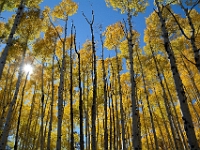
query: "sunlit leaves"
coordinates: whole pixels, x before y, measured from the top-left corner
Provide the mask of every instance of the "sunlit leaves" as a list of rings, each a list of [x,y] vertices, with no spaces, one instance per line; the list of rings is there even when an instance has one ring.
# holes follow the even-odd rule
[[[56,6],[55,7],[52,13],[53,16],[60,19],[67,19],[67,17],[72,15],[76,13],[78,8],[78,7],[77,3],[76,3],[71,0],[62,0],[62,2],[60,2],[60,4]]]
[[[118,22],[114,24],[107,27],[105,32],[104,34],[106,38],[105,37],[105,41],[104,46],[109,49],[113,49],[119,46],[119,45],[121,41],[124,37],[124,34],[123,27],[122,23]]]
[[[19,5],[21,1],[22,0],[8,0],[10,1],[6,0],[0,0],[0,8],[1,12],[5,10],[11,11],[19,6]],[[33,8],[39,8],[39,4],[44,0],[24,0],[24,3],[26,7]]]
[[[26,12],[24,12],[23,17],[22,15],[21,21],[18,27],[17,34],[21,35],[24,39],[24,40],[28,38],[28,39],[33,40],[39,37],[40,35],[41,29],[45,28],[44,27],[42,24],[42,19],[40,17],[40,10],[38,9],[31,9]]]
[[[105,0],[107,5],[110,6],[111,6],[115,9],[120,9],[121,13],[125,13],[129,11],[130,11],[134,14],[132,15],[137,15],[139,11],[140,12],[144,12],[147,5],[148,5],[148,1],[146,0]]]

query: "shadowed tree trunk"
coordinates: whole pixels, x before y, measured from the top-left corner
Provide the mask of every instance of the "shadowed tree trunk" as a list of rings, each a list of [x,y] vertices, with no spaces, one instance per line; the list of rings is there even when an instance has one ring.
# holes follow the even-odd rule
[[[123,101],[122,96],[122,90],[120,76],[119,66],[119,62],[118,58],[119,60],[117,49],[115,46],[116,59],[117,71],[118,88],[119,97],[120,101],[120,110],[121,124],[122,128],[121,126],[122,133],[123,149],[124,150],[126,150],[126,145],[125,132],[124,117]],[[119,138],[120,139],[121,139],[121,135],[119,136],[118,134]],[[116,100],[117,102],[117,99]]]
[[[107,125],[108,127],[107,123],[108,125],[107,120],[108,120],[107,113],[107,89],[106,84],[107,86],[106,81],[107,83],[106,76],[105,68],[104,59],[104,45],[102,37],[102,35],[100,35],[101,42],[102,48],[102,64],[103,76],[104,92],[104,121],[105,119],[104,128],[104,149],[107,150],[108,150],[108,130]]]
[[[92,116],[91,114],[92,122],[92,150],[96,150],[96,114],[97,108],[95,107],[97,107],[96,103],[97,97],[97,79],[96,62],[96,52],[95,48],[94,33],[93,29],[94,19],[94,13],[92,10],[92,19],[90,22],[83,13],[83,15],[85,18],[87,22],[90,26],[90,28],[92,39],[92,47],[93,63],[93,92],[92,109]]]
[[[53,108],[54,102],[54,61],[55,57],[56,43],[57,39],[56,38],[54,45],[52,60],[52,67],[51,82],[52,90],[51,95],[52,93],[51,98],[51,105],[50,110],[51,108],[50,114],[51,112],[50,116],[49,127],[48,135],[47,144],[47,150],[50,150],[51,136],[52,129],[53,117],[53,110],[54,106]]]
[[[0,131],[2,128],[3,124],[5,117],[4,119],[5,116],[7,104],[7,96],[8,94],[7,93],[11,91],[8,91],[8,81],[10,72],[10,68],[11,64],[9,64],[9,66],[6,76],[6,80],[5,85],[3,89],[3,93],[4,93],[1,97],[0,108],[2,108],[2,110],[0,112],[1,115],[0,120]],[[0,137],[1,139],[1,134]],[[12,78],[11,79],[12,81]]]
[[[44,142],[43,137],[44,139],[43,135],[44,137],[44,129],[43,124],[44,126],[44,119],[43,121],[44,117],[44,78],[43,80],[44,72],[44,63],[42,60],[42,68],[41,81],[42,79],[41,83],[42,81],[41,88],[41,119],[40,134],[40,149],[43,150],[44,148]]]
[[[81,79],[81,68],[80,64],[81,66],[81,61],[80,54],[77,50],[76,45],[76,32],[75,30],[74,41],[74,45],[75,51],[78,57],[78,73],[79,89],[80,94],[79,97],[79,109],[80,123],[79,122],[80,126],[80,150],[84,150],[84,141],[83,126],[83,105],[82,94],[83,96],[82,92]]]
[[[110,140],[109,142],[110,146],[110,150],[112,150],[112,139],[113,141],[112,134],[112,121],[113,123],[112,118],[112,116],[113,112],[112,114],[111,103],[111,95],[110,94],[112,93],[108,93],[109,106],[109,110],[110,116],[109,114],[110,124],[109,123],[110,128],[109,135],[110,133],[109,137],[110,137],[109,141]],[[108,87],[107,88],[108,90]]]
[[[18,79],[17,79],[15,92],[13,96],[12,100],[9,107],[8,113],[6,119],[6,121],[3,131],[0,141],[0,149],[4,150],[6,146],[7,143],[6,143],[8,136],[10,128],[12,116],[13,114],[14,105],[15,106],[18,95],[19,90],[22,76],[23,76],[23,71],[22,73],[24,62],[24,60],[26,52],[27,44],[27,40],[25,44],[24,43],[23,54],[21,62],[19,69]]]
[[[134,47],[133,40],[133,34],[132,30],[133,30],[131,19],[132,20],[131,10],[128,10],[128,19],[129,31],[130,37],[127,32],[126,35],[126,37],[128,41],[128,45],[129,59],[130,69],[130,73],[131,89],[132,89],[131,92],[132,111],[132,142],[135,150],[137,150],[141,149],[140,141],[141,139],[139,131],[139,121],[140,123],[138,109],[137,104],[138,106],[136,99],[135,100],[136,90],[135,92],[136,83],[134,77],[135,73],[134,72],[133,55],[133,45]]]
[[[17,129],[15,139],[14,150],[17,150],[18,148],[18,144],[19,130],[21,118],[22,109],[24,98],[24,94],[27,81],[27,80],[29,73],[29,71],[26,76],[24,85],[22,91],[21,102],[19,110],[19,113],[17,125]]]
[[[174,141],[174,146],[172,140],[171,139],[172,138],[168,138],[170,139],[170,143],[171,143],[172,147],[174,147],[175,144],[175,148],[178,149],[178,146],[175,139],[175,132],[173,126],[172,121],[171,119],[172,115],[169,105],[167,96],[164,85],[162,82],[162,79],[161,74],[159,68],[159,63],[158,63],[154,53],[153,47],[152,49],[151,45],[149,41],[150,46],[150,50],[154,61],[157,73],[157,75],[160,81],[160,83],[162,90],[163,94],[162,92],[162,96],[164,100],[164,105],[167,113],[167,117],[169,121],[170,125],[171,133],[172,131],[172,136]],[[159,109],[160,107],[160,102],[158,101]],[[168,128],[165,129],[168,130]]]
[[[29,135],[31,124],[32,124],[33,112],[35,108],[35,104],[36,94],[36,83],[34,83],[34,87],[35,86],[31,102],[32,102],[30,108],[31,106],[30,111],[30,113],[29,113],[27,122],[26,127],[24,133],[23,140],[24,138],[22,145],[22,149],[21,147],[22,150],[27,149],[27,145],[29,145],[26,143],[29,143],[29,139],[27,139],[25,138]]]
[[[155,126],[153,118],[153,114],[151,108],[149,100],[149,96],[148,93],[149,93],[147,89],[146,80],[145,82],[145,77],[143,69],[142,63],[139,57],[138,51],[136,48],[136,53],[140,66],[141,73],[142,77],[142,79],[144,86],[144,92],[146,96],[147,106],[150,114],[150,118],[152,127],[152,131],[154,136],[155,145],[155,149],[157,150],[159,149],[158,144],[158,142],[156,134]]]
[[[184,12],[188,22],[191,30],[190,35],[191,35],[190,37],[186,35],[185,31],[184,30],[181,26],[179,22],[173,12],[167,7],[165,7],[171,14],[175,20],[175,21],[177,24],[179,28],[179,29],[183,35],[187,40],[189,40],[190,43],[192,47],[195,63],[195,65],[199,72],[200,72],[200,53],[199,55],[200,49],[198,49],[196,42],[196,36],[198,32],[196,33],[195,25],[193,23],[191,15],[190,17],[190,12],[192,11],[194,7],[200,3],[200,0],[195,0],[194,5],[193,3],[190,10],[187,9],[189,8],[184,7],[184,6],[181,0],[177,0],[179,5],[180,5],[181,8]],[[200,29],[196,29],[198,30]]]
[[[65,48],[66,44],[67,28],[67,23],[68,19],[67,17],[65,21],[64,36],[64,40],[62,42],[63,45],[62,50],[62,62],[60,70],[60,79],[58,91],[58,113],[57,130],[57,139],[56,148],[57,150],[61,150],[61,146],[62,132],[62,124],[63,108],[63,99],[64,83],[64,77],[66,61],[65,58],[66,60],[66,51],[65,53],[66,49]]]
[[[73,30],[73,25],[72,23],[71,32],[71,36],[70,51],[70,121],[71,125],[70,123],[71,128],[70,126],[71,130],[71,137],[70,146],[71,150],[74,150],[74,123],[73,118],[74,120],[73,115],[73,76],[72,78],[73,72],[73,64],[72,51],[72,47],[74,39],[72,38]]]
[[[178,96],[181,108],[182,113],[183,115],[182,119],[184,120],[184,125],[186,133],[190,146],[190,147],[192,150],[197,149],[199,149],[199,147],[195,133],[191,115],[189,109],[187,101],[187,96],[186,98],[185,92],[183,88],[183,84],[179,74],[174,55],[173,51],[171,47],[168,32],[166,26],[165,20],[162,15],[162,12],[161,7],[158,1],[159,0],[155,0],[155,1],[158,11],[156,12],[160,20],[161,24],[161,28],[163,36],[164,44],[165,51],[167,52],[169,60],[170,60],[171,68],[172,71],[176,89]]]
[[[16,31],[18,24],[19,26],[20,20],[21,18],[24,10],[24,6],[25,7],[23,3],[24,3],[25,0],[21,0],[20,4],[18,8],[14,22],[10,33],[5,47],[1,55],[0,60],[0,80],[3,72],[3,71],[6,61],[9,49],[12,45],[12,43],[13,37]]]

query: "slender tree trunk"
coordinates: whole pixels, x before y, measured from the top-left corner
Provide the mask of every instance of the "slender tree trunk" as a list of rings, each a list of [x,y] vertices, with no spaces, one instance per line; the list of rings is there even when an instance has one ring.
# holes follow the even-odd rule
[[[162,79],[161,74],[159,70],[159,63],[158,63],[156,58],[154,54],[153,48],[152,48],[150,44],[150,48],[153,58],[156,68],[158,75],[157,75],[160,81],[160,83],[162,90],[163,93],[161,94],[163,94],[164,104],[167,114],[167,118],[168,118],[170,124],[170,128],[172,132],[172,136],[174,141],[175,147],[177,150],[178,148],[178,146],[175,139],[175,133],[172,122],[171,117],[172,114],[169,106],[168,101],[167,95],[165,90],[164,85],[162,82]],[[173,147],[173,145],[172,141],[171,141],[170,141],[172,145]],[[158,103],[160,106],[159,100]],[[171,138],[169,139],[171,140]]]
[[[199,147],[195,133],[191,115],[189,109],[187,101],[187,96],[186,98],[185,92],[183,88],[183,84],[179,74],[175,59],[174,54],[171,48],[171,47],[167,30],[165,22],[165,20],[162,15],[162,11],[159,4],[158,0],[155,0],[156,5],[158,9],[157,13],[161,23],[161,27],[163,35],[164,42],[164,46],[169,58],[171,66],[171,69],[173,73],[174,82],[175,82],[176,89],[180,103],[181,108],[183,116],[182,118],[184,121],[184,123],[186,134],[188,138],[189,143],[192,150],[197,149],[199,149]]]
[[[5,4],[6,2],[6,0],[3,0],[3,1],[0,6],[0,16],[2,12]]]
[[[8,53],[9,50],[12,45],[13,36],[14,36],[16,30],[22,16],[24,9],[24,0],[21,0],[20,4],[18,8],[14,22],[10,33],[5,47],[0,58],[0,79],[1,79],[3,71],[6,61]]]
[[[188,8],[185,8],[180,0],[178,0],[179,4],[181,7],[181,8],[184,12],[186,16],[190,26],[191,30],[191,37],[189,38],[185,35],[187,34],[182,34],[187,38],[185,39],[189,39],[190,43],[192,46],[192,48],[194,55],[195,64],[199,72],[200,72],[200,53],[199,55],[200,49],[197,48],[196,41],[196,31],[194,25],[192,21],[192,17],[191,19],[190,14],[191,9],[189,12]],[[200,1],[198,0],[197,3],[197,4],[200,3]],[[179,24],[178,21],[177,23]],[[181,31],[183,31],[182,29]],[[180,28],[180,25],[179,26]]]
[[[72,50],[72,44],[73,44],[72,42],[73,40],[71,36],[70,51],[70,121],[71,125],[70,123],[71,127],[71,140],[70,144],[71,150],[74,150],[74,128],[73,113],[73,76],[72,78],[73,72],[73,65]],[[74,34],[72,33],[73,27],[73,26],[72,24],[71,35]]]
[[[146,137],[145,135],[147,144],[147,149],[150,150],[150,144],[149,143],[147,129],[148,131],[146,123],[146,120],[143,116],[144,125],[145,131]],[[144,112],[143,108],[142,111],[143,112]]]
[[[181,135],[183,139],[183,143],[184,143],[186,150],[188,146],[186,145],[188,145],[185,138],[184,139],[183,130],[182,132],[181,127],[179,119],[178,114],[175,108],[175,104],[174,104],[172,96],[170,91],[168,85],[164,72],[162,72],[164,79],[164,80],[166,87],[167,90],[170,98],[170,101],[172,105],[173,110],[174,110],[177,121],[178,127],[180,131]],[[170,120],[171,122],[171,119]]]
[[[113,100],[115,103],[116,104],[112,103],[114,104],[115,112],[115,118],[116,116],[115,123],[115,128],[116,126],[115,131],[115,149],[120,149],[118,141],[120,138],[121,140],[120,135],[120,130],[119,121],[118,110],[118,106],[117,97],[116,93],[114,93],[112,101]]]
[[[147,106],[150,114],[150,118],[152,127],[153,134],[154,136],[155,146],[156,150],[160,149],[159,148],[158,145],[158,141],[157,139],[155,127],[154,123],[152,109],[151,111],[149,99],[148,92],[146,84],[145,77],[143,69],[142,63],[139,57],[139,55],[137,50],[136,48],[136,53],[140,66],[141,69],[142,79],[144,86],[144,92],[146,96]]]
[[[132,89],[131,92],[132,111],[132,142],[135,150],[137,150],[141,149],[140,144],[141,136],[140,138],[139,127],[138,129],[140,120],[139,119],[139,115],[138,111],[137,102],[135,98],[135,96],[136,90],[135,92],[136,83],[134,77],[135,72],[134,74],[133,53],[133,47],[134,45],[132,39],[133,39],[132,24],[131,19],[132,21],[132,16],[130,10],[128,12],[128,20],[130,36],[129,38],[127,34],[128,45],[129,57],[130,69],[130,73],[131,89]]]
[[[97,94],[97,76],[96,71],[97,73],[96,68],[96,57],[95,44],[93,32],[93,27],[91,26],[92,39],[92,43],[93,59],[94,74],[93,87],[93,97],[92,112],[92,150],[96,150],[96,114],[97,108],[96,104]]]
[[[167,149],[165,142],[165,140],[163,139],[165,139],[162,131],[161,126],[157,117],[155,113],[153,112],[155,120],[156,120],[159,131],[161,135],[161,139],[162,143],[160,143],[164,145],[161,145],[165,148],[163,149]]]
[[[146,123],[145,123],[146,124],[146,127],[145,127],[147,131],[147,134],[149,136],[149,139],[150,139],[150,145],[151,145],[152,149],[156,149],[154,147],[153,141],[151,137],[151,134],[150,135],[149,129]],[[143,111],[142,112],[143,112],[143,117],[144,119],[149,119],[147,117],[145,117],[146,116],[146,113],[144,107],[143,107]],[[147,122],[145,121],[145,122]],[[147,138],[148,138],[148,137]]]
[[[110,147],[110,150],[112,150],[112,139],[113,141],[112,135],[113,131],[112,133],[112,115],[113,115],[111,107],[111,101],[110,103],[111,99],[111,98],[110,94],[112,93],[108,93],[109,101],[109,108],[110,116],[109,114],[110,121],[110,125],[109,123],[110,129],[110,133],[109,131],[110,137],[109,135],[110,139],[109,138],[110,142],[109,140]]]
[[[91,135],[90,131],[90,127],[89,120],[90,122],[89,117],[89,112],[88,114],[89,107],[88,109],[89,105],[88,107],[89,97],[89,88],[88,90],[89,86],[89,78],[87,74],[87,99],[86,114],[86,122],[87,126],[86,127],[88,135],[87,136],[87,143],[88,147],[85,148],[89,150],[90,150],[91,144],[91,138],[90,134]]]
[[[90,26],[90,28],[92,39],[92,49],[93,65],[93,92],[92,109],[92,116],[91,114],[92,122],[92,150],[96,150],[96,115],[97,107],[96,103],[97,99],[97,79],[96,62],[96,52],[95,48],[94,33],[93,29],[94,19],[94,14],[92,10],[92,19],[90,22],[83,13],[83,15],[85,18],[87,22]]]
[[[43,121],[44,117],[44,78],[43,80],[44,74],[44,62],[42,62],[42,68],[41,81],[42,79],[41,83],[42,81],[41,88],[41,119],[40,134],[40,150],[43,150],[44,148],[44,144],[43,137],[44,135],[43,136],[44,132],[43,134],[44,130],[44,126],[43,128],[44,121],[43,123],[44,119]]]
[[[43,133],[44,137],[43,135],[44,146],[46,149],[46,144],[45,144],[47,132],[47,127],[48,123],[50,120],[49,121],[50,113],[50,105],[47,113],[47,115],[44,129],[44,135]]]
[[[157,96],[155,88],[154,89],[156,98],[156,102],[158,106],[158,107],[160,110],[161,116],[164,124],[165,130],[166,130],[169,143],[170,147],[171,145],[174,150],[175,148],[172,141],[169,130],[167,126],[166,120],[165,119],[164,114],[161,107],[160,101],[158,100],[158,96]],[[173,130],[174,129],[170,128],[173,133],[172,129]],[[166,117],[169,118],[168,116]],[[171,128],[171,123],[170,126]],[[167,114],[168,115],[168,111]]]
[[[65,21],[65,27],[64,40],[62,42],[63,46],[63,50],[62,63],[60,70],[60,79],[58,91],[58,114],[57,131],[57,139],[56,148],[57,150],[61,150],[61,146],[62,132],[62,124],[63,108],[63,99],[64,83],[64,77],[66,61],[65,59],[66,59],[65,45],[66,43],[67,27],[67,18]]]
[[[118,119],[115,119],[117,115],[117,111],[116,113],[115,110],[114,106],[115,108],[114,104],[113,99],[114,101],[113,97],[113,93],[111,96],[112,106],[112,112],[113,116],[112,114],[113,126],[113,134],[112,132],[113,138],[113,147],[114,149],[118,149],[117,140],[117,129],[115,128],[117,128],[116,124],[116,120]]]
[[[117,48],[115,48],[116,56],[117,71],[118,86],[118,89],[120,101],[120,115],[121,119],[122,133],[123,148],[123,150],[126,150],[126,146],[125,131],[124,116],[123,102],[122,95],[122,90],[120,77],[119,64],[118,57]]]
[[[12,95],[13,97],[14,92],[12,92],[12,89],[14,80],[15,74],[17,70],[18,67],[19,69],[18,63],[15,67],[10,79],[9,89],[6,97],[7,97],[6,102],[6,106],[7,104],[6,108],[10,103],[12,99]]]
[[[102,48],[102,65],[103,75],[104,91],[104,118],[105,122],[104,129],[104,150],[108,150],[108,130],[107,125],[108,127],[107,123],[108,125],[107,120],[108,120],[107,113],[107,92],[106,81],[107,83],[106,78],[105,66],[104,59],[104,45],[102,37],[102,35],[100,35],[101,42]]]
[[[28,76],[29,75],[29,71],[26,76],[24,85],[22,91],[21,102],[19,110],[19,113],[17,125],[17,129],[15,139],[14,150],[17,150],[18,148],[18,144],[19,130],[21,118],[22,108],[23,107],[24,95],[26,85]]]
[[[37,149],[34,147],[37,147],[37,136],[39,139],[39,135],[41,134],[37,134],[34,136],[32,150],[33,150]],[[33,130],[35,131],[37,127],[37,121],[35,121],[35,124],[33,126]]]
[[[14,94],[12,100],[10,104],[9,110],[6,118],[6,122],[3,130],[2,136],[0,140],[0,149],[4,150],[6,146],[7,143],[6,143],[8,136],[10,128],[13,112],[14,107],[16,103],[17,98],[20,86],[22,76],[23,76],[22,72],[23,68],[25,55],[26,51],[27,44],[26,42],[24,49],[23,48],[23,53],[22,60],[20,65],[18,77],[16,85],[15,93]]]
[[[194,79],[193,74],[192,76],[192,72],[186,64],[182,57],[181,57],[183,64],[186,69],[191,81],[192,85],[193,86],[195,91],[197,95],[198,100],[200,97],[200,91],[199,91]]]
[[[88,129],[87,122],[87,116],[88,118],[86,111],[87,111],[86,107],[87,108],[86,104],[88,103],[83,103],[84,110],[83,111],[85,115],[85,123],[84,121],[85,127],[85,146],[87,150],[88,146],[88,132],[87,127]],[[85,88],[86,80],[85,73],[83,73],[83,94],[82,92],[83,96],[83,101],[86,101],[87,100],[85,96],[87,95],[87,88]]]
[[[9,66],[6,76],[6,80],[2,96],[1,95],[1,99],[0,108],[3,110],[1,110],[0,125],[0,131],[2,128],[5,117],[4,119],[5,116],[6,108],[7,107],[6,100],[7,96],[6,98],[8,90],[8,89],[7,85],[8,87],[8,82],[10,71],[10,63]],[[1,134],[0,137],[1,139]]]
[[[192,100],[188,92],[186,87],[184,86],[185,91],[189,100],[190,100],[190,104],[195,114],[198,121],[199,122],[200,118],[198,113],[196,109],[193,104]],[[198,123],[198,124],[199,124],[200,123]]]
[[[80,126],[80,150],[84,150],[84,141],[83,126],[83,105],[82,94],[83,96],[82,92],[81,79],[81,69],[80,71],[81,67],[81,62],[80,53],[77,51],[76,46],[76,31],[75,34],[74,41],[75,51],[78,57],[78,72],[79,88],[79,93],[80,91],[79,100],[79,109],[80,123],[79,122]]]
[[[54,61],[55,55],[56,45],[56,41],[55,39],[55,43],[53,51],[52,62],[52,67],[51,82],[52,90],[51,95],[52,93],[51,98],[51,105],[50,110],[51,108],[50,114],[51,112],[50,116],[49,127],[48,135],[47,144],[47,150],[50,150],[51,138],[52,127],[53,119],[53,110],[54,106],[53,108],[54,104]]]
[[[26,146],[27,148],[27,143],[29,143],[29,139],[26,139],[27,135],[29,135],[30,129],[32,123],[33,111],[35,107],[35,103],[36,93],[36,84],[35,82],[35,86],[31,102],[32,102],[31,105],[29,116],[27,122],[27,123],[24,134],[23,138],[22,149],[22,150],[27,149]]]

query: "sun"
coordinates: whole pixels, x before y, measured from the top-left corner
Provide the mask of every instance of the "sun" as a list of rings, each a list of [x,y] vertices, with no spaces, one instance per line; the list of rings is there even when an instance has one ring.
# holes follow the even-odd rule
[[[23,70],[27,73],[32,74],[33,72],[33,67],[29,64],[25,64],[23,68]]]

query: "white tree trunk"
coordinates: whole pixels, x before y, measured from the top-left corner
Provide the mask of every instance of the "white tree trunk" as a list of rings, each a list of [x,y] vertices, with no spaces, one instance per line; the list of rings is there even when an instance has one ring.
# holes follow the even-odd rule
[[[128,20],[130,36],[127,40],[128,40],[129,59],[130,63],[130,74],[131,88],[131,92],[132,110],[132,140],[133,146],[135,150],[138,149],[138,150],[141,149],[140,141],[141,139],[139,127],[140,122],[139,115],[139,110],[137,104],[137,102],[135,97],[136,89],[135,91],[136,85],[136,83],[134,77],[135,72],[134,74],[133,56],[133,42],[132,40],[133,36],[132,29],[132,25],[131,21],[132,17],[129,10],[128,15]],[[128,34],[127,35],[128,37]]]
[[[67,21],[66,19],[65,26],[65,36],[63,42],[62,40],[63,44],[63,53],[62,64],[60,70],[60,80],[58,92],[58,115],[57,119],[58,117],[57,130],[57,141],[56,148],[57,150],[61,150],[61,144],[62,130],[61,132],[62,128],[62,124],[63,108],[63,99],[64,83],[64,79],[65,67],[66,63],[65,58],[66,58],[65,54],[66,56],[65,50],[66,52],[65,47],[66,42],[67,28]]]
[[[182,118],[184,122],[184,125],[186,133],[190,147],[192,150],[196,150],[199,149],[198,143],[197,140],[194,129],[194,126],[192,121],[192,117],[190,113],[187,101],[187,96],[186,98],[185,92],[183,88],[183,84],[179,74],[175,59],[174,54],[171,48],[170,42],[164,18],[162,17],[162,13],[158,0],[155,0],[157,8],[158,8],[157,14],[158,14],[161,24],[161,28],[163,36],[164,42],[164,46],[169,58],[172,72],[173,72],[173,76],[177,93],[178,95],[179,100],[182,113],[183,117]]]
[[[10,46],[11,48],[13,37],[14,35],[18,25],[22,16],[24,9],[24,4],[23,6],[24,0],[21,0],[21,2],[18,8],[17,12],[12,28],[8,38],[8,40],[0,58],[0,80],[3,72],[3,71],[6,61],[6,60],[8,53]]]
[[[10,128],[12,116],[13,114],[14,107],[16,103],[17,98],[19,91],[21,80],[22,76],[23,76],[22,72],[24,63],[25,51],[26,51],[24,48],[24,53],[22,59],[19,70],[18,79],[16,85],[16,87],[14,95],[10,104],[9,110],[6,118],[6,122],[4,126],[3,132],[0,140],[0,150],[4,150],[5,149],[8,136]]]

